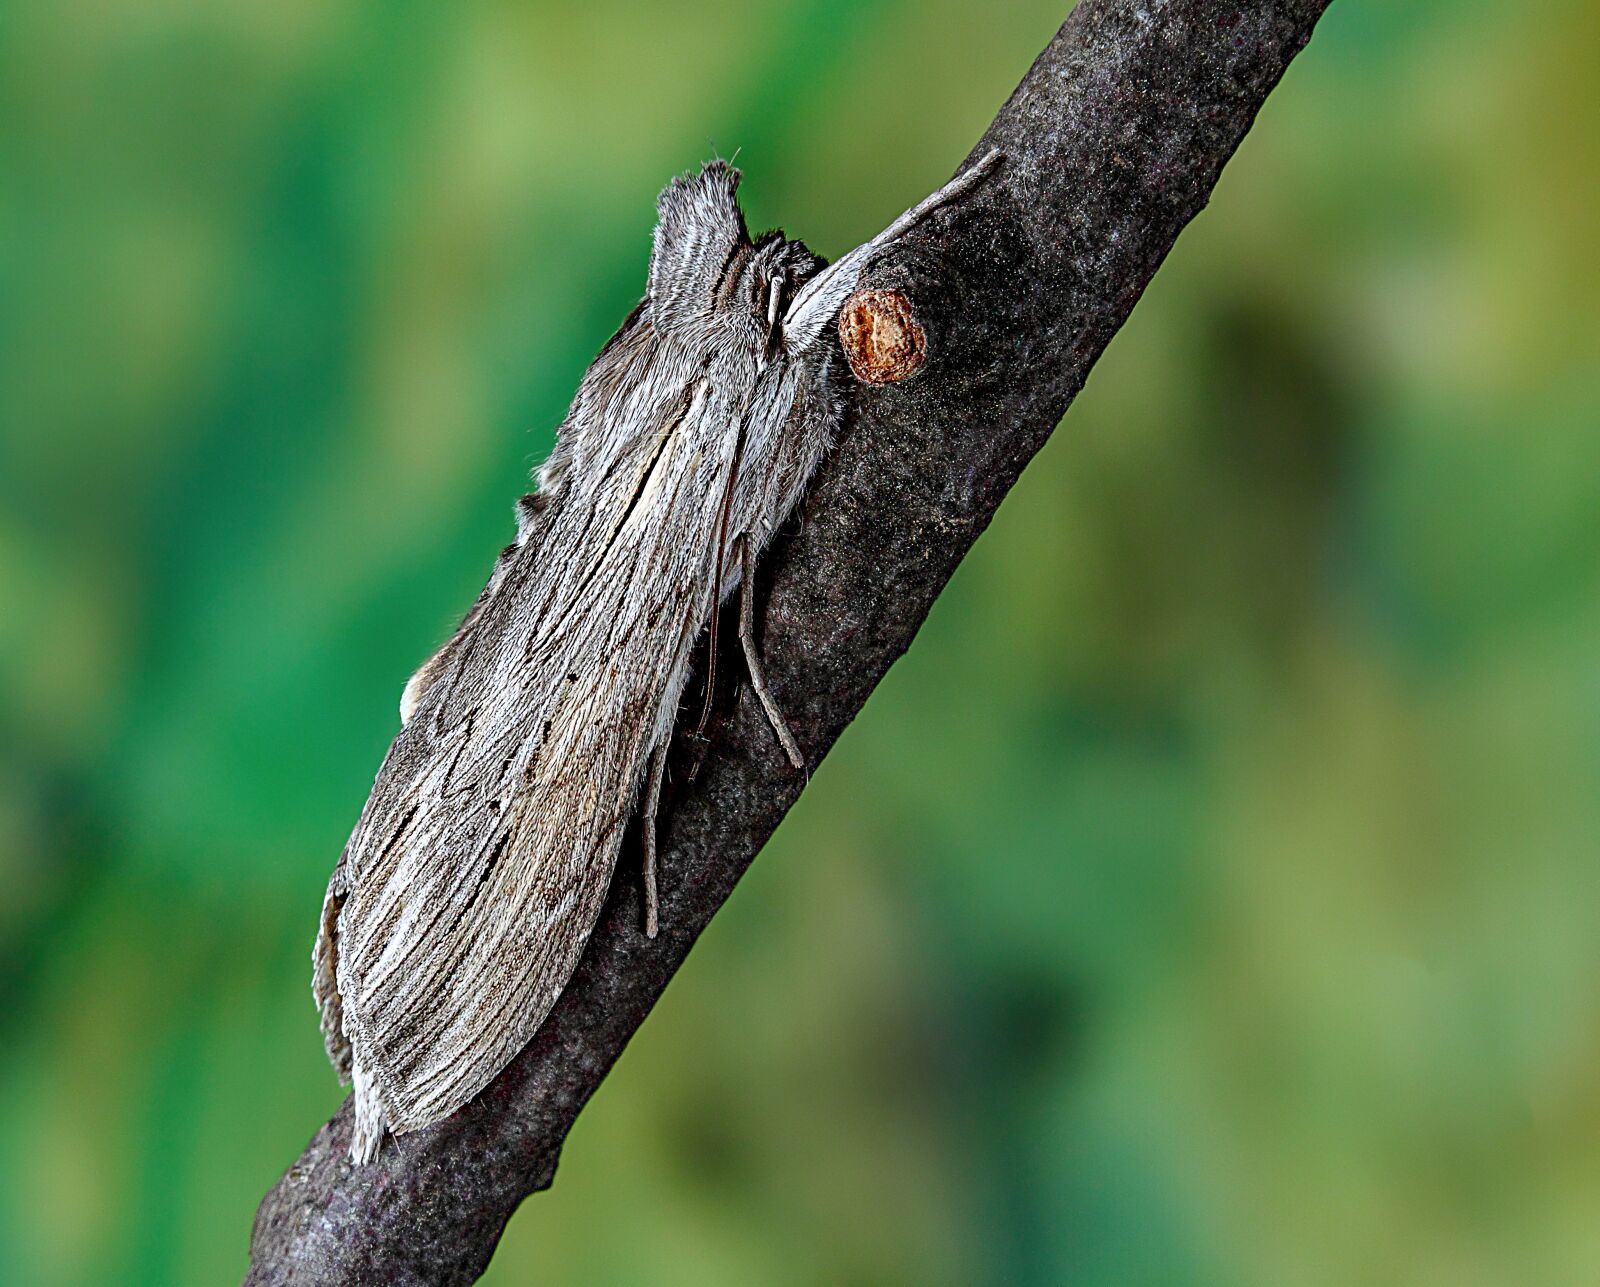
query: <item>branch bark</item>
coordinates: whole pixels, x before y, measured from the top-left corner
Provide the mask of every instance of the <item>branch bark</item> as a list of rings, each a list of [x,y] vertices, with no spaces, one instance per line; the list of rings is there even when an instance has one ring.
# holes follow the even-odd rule
[[[935,217],[869,273],[871,286],[904,292],[926,334],[927,365],[907,382],[858,389],[852,430],[818,472],[796,531],[767,557],[764,644],[770,682],[815,765],[916,633],[936,597],[1025,465],[1047,438],[1187,222],[1199,211],[1269,92],[1306,41],[1328,0],[1081,0],[973,150],[1001,149],[1002,168],[951,212]],[[550,1185],[565,1134],[704,928],[801,791],[746,684],[717,723],[697,776],[670,801],[661,845],[661,936],[643,937],[637,880],[618,879],[574,979],[533,1042],[474,1103],[441,1125],[386,1144],[377,1162],[358,1169],[346,1159],[351,1127],[348,1102],[317,1134],[259,1207],[247,1284],[468,1284],[483,1272],[511,1213],[527,1194]]]

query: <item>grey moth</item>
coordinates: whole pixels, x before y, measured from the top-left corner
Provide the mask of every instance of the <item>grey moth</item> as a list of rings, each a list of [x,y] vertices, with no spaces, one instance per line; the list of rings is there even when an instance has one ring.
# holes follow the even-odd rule
[[[599,913],[630,817],[644,808],[646,933],[656,932],[654,824],[665,756],[698,638],[715,624],[719,603],[741,589],[741,636],[752,679],[784,751],[798,768],[805,762],[766,686],[749,626],[751,571],[766,543],[790,514],[841,424],[844,383],[832,326],[869,260],[933,210],[971,188],[998,159],[993,153],[832,266],[776,231],[752,240],[736,200],[739,172],[717,161],[661,192],[645,296],[586,371],[533,493],[516,504],[516,533],[460,627],[404,687],[400,728],[328,885],[314,956],[313,988],[329,1058],[355,1092],[354,1157],[371,1160],[387,1131],[406,1133],[445,1118],[481,1091],[537,1031],[570,976]]]

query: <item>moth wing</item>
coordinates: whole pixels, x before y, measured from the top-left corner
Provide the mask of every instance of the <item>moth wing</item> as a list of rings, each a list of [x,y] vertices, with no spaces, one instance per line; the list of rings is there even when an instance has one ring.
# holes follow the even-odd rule
[[[487,587],[451,641],[427,665],[409,718],[395,739],[329,883],[314,955],[313,985],[330,1060],[356,1091],[358,1157],[372,1157],[384,1128],[406,1131],[442,1118],[472,1098],[532,1037],[572,972],[603,901],[634,795],[655,694],[624,692],[606,656],[581,651],[563,635],[582,636],[586,614],[572,614],[536,659],[525,654],[531,585],[548,586],[547,530],[562,504],[559,485],[549,506],[519,505],[519,540],[503,551]],[[618,340],[642,334],[634,317]]]
[[[522,497],[516,505],[517,537],[501,554],[487,583],[453,636],[409,678],[400,700],[402,724],[409,724],[431,689],[470,662],[477,645],[472,643],[480,619],[519,557],[526,562],[536,550],[548,506],[565,492],[583,426],[604,418],[608,405],[626,393],[630,373],[649,366],[651,339],[642,304],[634,308],[600,352],[559,435],[556,446],[540,473],[540,492]],[[342,1082],[350,1082],[354,1073],[351,1045],[344,1028],[344,1004],[338,980],[339,919],[352,887],[352,854],[357,871],[368,863],[357,841],[383,829],[385,816],[402,817],[414,806],[420,808],[425,795],[415,751],[396,756],[399,742],[386,759],[351,842],[341,854],[326,891],[314,954],[313,993],[320,1012],[325,1048]]]
[[[370,1159],[385,1128],[408,1131],[447,1116],[477,1094],[534,1035],[574,969],[604,899],[649,746],[675,707],[708,582],[679,542],[616,541],[643,496],[701,495],[712,458],[678,449],[675,427],[685,415],[734,417],[701,378],[703,328],[727,263],[749,242],[734,196],[738,175],[719,162],[663,191],[647,296],[586,374],[541,479],[552,560],[534,575],[532,540],[509,548],[467,626],[430,664],[330,884],[316,954],[315,987],[331,1058],[356,1087],[356,1156]],[[645,569],[660,593],[646,601],[634,589]],[[689,546],[709,549],[709,526]]]
[[[475,703],[459,689],[472,678],[470,653],[438,684],[457,686],[449,705],[462,714],[440,728],[441,695],[430,691],[392,748],[330,888],[317,958],[325,1025],[343,1039],[328,1041],[337,1066],[354,1079],[370,1152],[385,1125],[399,1133],[441,1119],[475,1096],[533,1036],[570,976],[604,899],[632,801],[632,784],[623,770],[637,754],[624,740],[638,733],[589,719],[594,686],[576,682],[555,702],[517,711],[517,702]]]

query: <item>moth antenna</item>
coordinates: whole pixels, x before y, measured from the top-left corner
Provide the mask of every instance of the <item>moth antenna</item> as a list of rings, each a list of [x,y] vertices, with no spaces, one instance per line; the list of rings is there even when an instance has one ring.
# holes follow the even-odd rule
[[[658,932],[659,922],[657,831],[660,797],[670,739],[670,735],[663,737],[653,754],[648,773],[642,819],[644,851],[643,876],[643,893],[645,908],[644,932],[648,938],[655,938]]]
[[[727,532],[733,497],[744,447],[747,421],[741,419],[728,478],[719,508],[714,578],[712,586],[708,644],[707,676],[704,701],[694,735],[702,738],[712,710],[716,665],[719,613],[726,560]]]

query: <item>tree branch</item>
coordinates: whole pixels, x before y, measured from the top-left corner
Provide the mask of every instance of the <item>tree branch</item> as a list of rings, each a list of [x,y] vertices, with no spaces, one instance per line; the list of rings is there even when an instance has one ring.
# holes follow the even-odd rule
[[[973,156],[998,147],[1005,162],[974,194],[917,230],[870,273],[870,285],[905,293],[926,336],[927,364],[907,382],[858,389],[853,427],[816,476],[797,531],[768,556],[764,648],[773,689],[815,765],[915,634],[933,601],[1030,458],[1042,445],[1187,222],[1200,210],[1269,91],[1308,38],[1328,0],[1082,0],[994,120]],[[625,863],[574,979],[532,1043],[475,1102],[441,1125],[386,1144],[375,1164],[349,1164],[350,1104],[324,1126],[259,1207],[248,1284],[471,1283],[485,1268],[510,1214],[527,1194],[550,1184],[566,1132],[709,921],[801,790],[747,684],[713,730],[699,773],[671,801],[661,849],[661,936],[643,937],[637,882]]]

